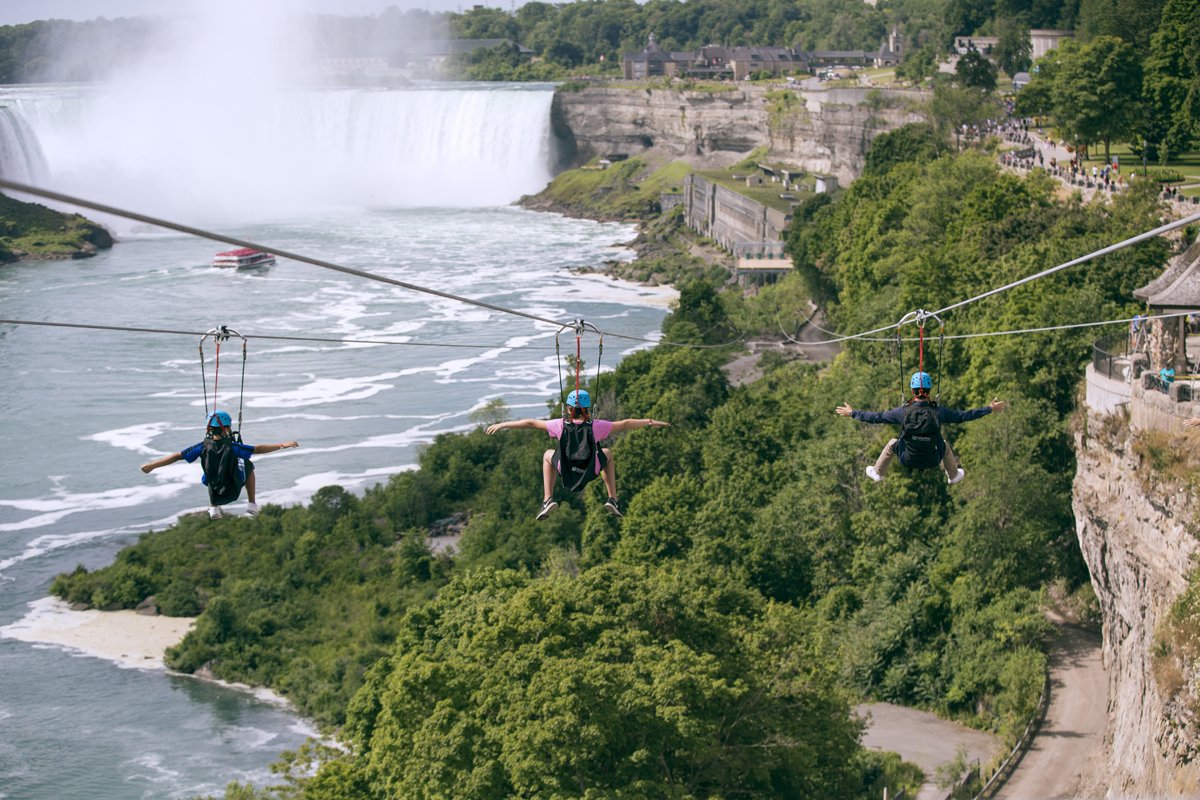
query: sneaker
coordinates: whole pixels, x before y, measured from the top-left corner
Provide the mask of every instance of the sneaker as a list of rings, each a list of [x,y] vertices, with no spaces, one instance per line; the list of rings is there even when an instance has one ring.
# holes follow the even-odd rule
[[[882,476],[878,472],[874,465],[869,465],[871,466],[867,466],[865,471],[867,476],[873,481],[878,482],[882,480]]]
[[[246,511],[247,516],[254,517],[258,516],[259,512],[259,507],[257,503],[253,502],[248,502],[247,506]]]
[[[619,508],[618,502],[616,498],[608,497],[605,503],[604,507],[610,514],[619,518],[623,517],[623,514]]]
[[[223,515],[222,510],[217,506],[211,506],[208,510],[208,516],[213,520],[220,519]]]
[[[964,470],[960,467],[958,468],[953,476],[947,475],[947,479],[949,484],[953,485],[958,483],[963,479],[965,474]]]
[[[558,503],[551,498],[544,501],[540,511],[536,517],[537,521],[541,521],[547,518],[553,510],[557,509]]]

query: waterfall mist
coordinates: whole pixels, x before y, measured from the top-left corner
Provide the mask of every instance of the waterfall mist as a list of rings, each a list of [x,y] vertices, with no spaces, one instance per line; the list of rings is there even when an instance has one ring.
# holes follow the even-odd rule
[[[52,188],[140,211],[191,221],[235,223],[310,214],[334,207],[469,206],[505,204],[542,187],[550,178],[549,87],[430,84],[398,90],[311,88],[317,16],[297,17],[295,3],[208,0],[184,5],[178,17],[163,21],[161,39],[138,61],[99,86],[57,91],[50,99],[30,91],[13,102],[30,123],[44,150]]]

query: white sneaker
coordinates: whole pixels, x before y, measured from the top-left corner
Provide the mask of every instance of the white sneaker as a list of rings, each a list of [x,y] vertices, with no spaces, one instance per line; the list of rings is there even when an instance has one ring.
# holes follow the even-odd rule
[[[208,516],[213,520],[220,519],[223,515],[222,510],[217,506],[211,506],[208,510]]]
[[[257,503],[253,502],[248,502],[247,506],[246,511],[247,516],[254,517],[258,516],[259,512],[259,507]]]
[[[874,465],[869,465],[871,466],[867,466],[865,471],[867,476],[873,481],[878,482],[882,480],[882,476],[878,473]]]
[[[958,483],[963,479],[965,474],[964,470],[960,467],[958,468],[953,476],[948,475],[947,477],[948,483],[952,485]]]

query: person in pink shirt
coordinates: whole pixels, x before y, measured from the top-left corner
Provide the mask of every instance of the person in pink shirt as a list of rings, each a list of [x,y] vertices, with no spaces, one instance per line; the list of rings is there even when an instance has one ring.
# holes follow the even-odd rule
[[[607,491],[606,510],[617,517],[623,516],[618,503],[614,463],[610,448],[598,448],[593,445],[616,433],[646,427],[667,427],[669,423],[652,419],[592,420],[590,416],[590,394],[585,390],[571,391],[565,400],[569,417],[548,420],[526,419],[496,423],[485,429],[490,436],[500,430],[529,428],[546,431],[547,435],[556,440],[556,447],[545,451],[542,461],[544,500],[536,519],[544,520],[558,505],[553,496],[556,479],[561,477],[566,487],[573,491],[579,491],[597,476],[602,476]],[[584,466],[576,466],[571,454],[573,448],[577,452],[578,444],[590,442],[590,458],[586,454],[581,461]],[[591,436],[584,436],[586,429],[567,430],[568,436],[564,439],[564,428],[567,424],[590,427]],[[564,475],[564,449],[566,453],[566,468],[577,475]]]

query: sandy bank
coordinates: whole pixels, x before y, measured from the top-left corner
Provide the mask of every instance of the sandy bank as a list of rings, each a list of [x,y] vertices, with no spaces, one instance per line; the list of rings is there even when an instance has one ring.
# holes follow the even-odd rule
[[[82,654],[112,661],[124,667],[147,669],[165,669],[163,660],[166,649],[179,643],[195,623],[195,618],[185,618],[141,615],[131,610],[105,612],[94,610],[72,611],[65,602],[48,596],[29,604],[30,611],[21,619],[0,629],[0,637],[32,643],[62,647]]]

